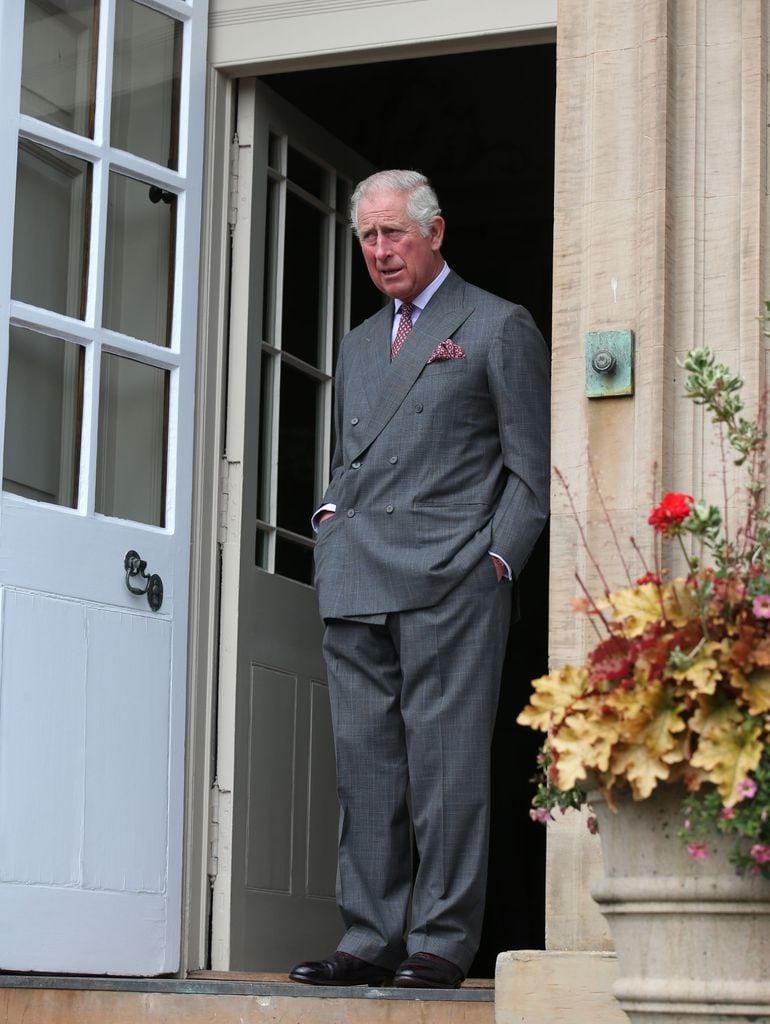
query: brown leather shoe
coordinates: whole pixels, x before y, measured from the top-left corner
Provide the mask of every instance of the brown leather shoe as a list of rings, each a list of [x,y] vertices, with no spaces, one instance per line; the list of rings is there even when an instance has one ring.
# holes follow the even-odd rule
[[[464,979],[464,973],[457,965],[445,959],[430,953],[418,952],[411,955],[400,965],[395,974],[393,984],[397,987],[432,988],[447,989],[460,987]]]
[[[358,985],[385,986],[391,984],[393,977],[393,971],[367,962],[345,952],[337,951],[327,959],[297,964],[289,973],[289,978],[294,981],[309,984],[331,986],[351,986]]]

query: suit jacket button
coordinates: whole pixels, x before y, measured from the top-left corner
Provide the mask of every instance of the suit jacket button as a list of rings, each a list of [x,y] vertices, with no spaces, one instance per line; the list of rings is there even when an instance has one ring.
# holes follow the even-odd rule
[[[350,421],[351,425],[356,426],[359,422],[359,418],[357,417],[352,417]]]
[[[417,402],[414,407],[414,412],[420,414],[423,410],[423,405],[424,404]]]
[[[351,465],[353,469],[359,469],[361,466],[361,462],[359,461],[354,461]]]
[[[347,517],[352,518],[355,514],[355,509],[351,508],[347,510]]]
[[[388,504],[385,509],[386,513],[390,514],[394,511],[394,507],[392,504]]]
[[[394,465],[398,462],[398,457],[397,455],[393,455],[389,458],[389,462]]]

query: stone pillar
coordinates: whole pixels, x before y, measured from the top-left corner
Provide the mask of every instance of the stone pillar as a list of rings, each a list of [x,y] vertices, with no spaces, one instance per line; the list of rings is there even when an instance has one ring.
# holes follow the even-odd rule
[[[620,544],[630,553],[627,537],[634,535],[645,553],[653,549],[648,510],[665,489],[701,494],[722,505],[721,458],[700,410],[682,397],[682,373],[676,362],[692,346],[708,345],[746,378],[749,404],[767,383],[766,349],[758,317],[770,292],[766,260],[767,17],[763,0],[560,0],[558,11],[553,348],[553,463],[566,476],[592,546],[613,586],[627,580],[592,483],[592,464]],[[608,933],[589,897],[589,886],[601,869],[598,844],[576,815],[568,815],[549,830],[547,898],[547,948],[554,953],[611,949]],[[552,666],[578,661],[596,638],[585,618],[572,614],[576,569],[589,585],[596,582],[561,487],[554,482],[552,514],[550,655]],[[635,388],[633,397],[586,399],[584,389],[585,337],[588,331],[630,329],[635,335]],[[512,975],[520,979],[522,1021],[539,1024],[541,1017],[526,1012],[527,960],[522,956],[500,961],[508,994]],[[576,1006],[571,1017],[550,1016],[549,1022],[584,1019]],[[596,962],[607,977],[604,959],[586,958],[586,971]],[[645,570],[632,558],[631,573],[639,576]],[[542,982],[543,962],[537,961],[538,985]],[[726,481],[732,499],[736,480]]]

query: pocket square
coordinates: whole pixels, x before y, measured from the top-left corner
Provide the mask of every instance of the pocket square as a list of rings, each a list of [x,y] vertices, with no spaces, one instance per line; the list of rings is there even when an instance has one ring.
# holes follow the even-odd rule
[[[462,347],[453,342],[452,339],[447,339],[437,345],[427,362],[429,364],[440,361],[452,360],[465,358],[465,353]]]

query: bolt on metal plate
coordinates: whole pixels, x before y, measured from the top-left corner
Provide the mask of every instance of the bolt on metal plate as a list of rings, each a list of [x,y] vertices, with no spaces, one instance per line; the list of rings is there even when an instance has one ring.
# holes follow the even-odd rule
[[[616,330],[614,331],[591,331],[586,334],[585,365],[585,389],[587,397],[592,398],[624,396],[633,394],[634,336],[632,330]]]

